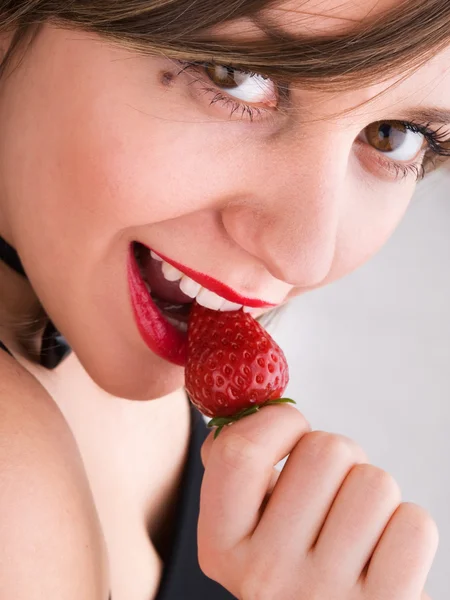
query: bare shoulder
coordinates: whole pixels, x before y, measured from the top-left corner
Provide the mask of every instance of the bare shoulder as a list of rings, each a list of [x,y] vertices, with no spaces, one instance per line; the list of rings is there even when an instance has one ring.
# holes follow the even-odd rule
[[[107,573],[103,540],[96,511],[79,452],[69,427],[55,403],[35,378],[9,356],[0,355],[0,599],[31,600],[45,598],[49,600],[107,600]]]

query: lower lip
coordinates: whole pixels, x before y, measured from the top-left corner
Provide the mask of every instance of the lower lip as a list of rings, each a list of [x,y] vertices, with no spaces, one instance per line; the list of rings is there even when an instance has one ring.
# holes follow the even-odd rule
[[[165,319],[152,299],[141,276],[139,268],[134,254],[132,245],[130,245],[128,257],[128,279],[132,306],[134,315],[140,334],[150,350],[163,359],[176,365],[184,367],[186,363],[187,335],[177,329]]]

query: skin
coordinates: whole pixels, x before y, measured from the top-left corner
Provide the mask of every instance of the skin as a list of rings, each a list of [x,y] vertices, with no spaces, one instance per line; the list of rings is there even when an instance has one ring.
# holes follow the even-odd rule
[[[161,504],[173,502],[189,434],[188,413],[182,391],[183,371],[152,354],[140,337],[132,315],[126,277],[127,244],[137,239],[172,259],[221,280],[240,293],[278,304],[341,278],[367,261],[388,239],[405,213],[416,185],[413,175],[396,182],[376,149],[356,139],[369,124],[381,120],[405,119],[405,112],[421,105],[439,105],[450,110],[450,81],[447,70],[450,51],[443,52],[397,86],[397,79],[344,93],[292,91],[292,109],[280,115],[274,112],[253,123],[230,115],[226,107],[210,103],[191,73],[174,76],[180,70],[170,59],[138,57],[90,35],[45,26],[11,77],[0,84],[0,234],[18,250],[31,281],[31,287],[0,265],[0,339],[8,343],[49,404],[55,403],[66,418],[60,427],[75,438],[87,472],[66,474],[91,488],[94,497],[76,508],[80,523],[89,510],[97,510],[109,552],[114,600],[130,596],[130,576],[117,575],[120,562],[113,540],[119,527],[109,504],[108,483],[100,484],[99,447],[104,448],[111,465],[110,481],[129,476],[116,450],[118,436],[126,456],[143,456],[149,472],[129,484],[133,492],[127,500],[152,529],[160,519],[154,491],[166,487]],[[203,448],[205,471],[199,529],[199,556],[204,572],[244,600],[280,597],[336,598],[343,600],[386,598],[417,600],[421,595],[437,544],[436,525],[421,507],[402,503],[398,486],[389,475],[368,464],[364,452],[350,440],[323,432],[311,432],[303,416],[289,406],[267,408],[224,431],[213,445],[210,437]],[[11,322],[35,318],[41,304],[71,344],[75,354],[51,376],[30,361]],[[361,3],[331,1],[302,3],[301,18],[292,22],[292,12],[275,11],[273,16],[289,27],[340,30],[363,18]],[[150,598],[160,574],[160,564],[137,593]],[[367,12],[390,8],[398,1],[367,2]],[[291,456],[280,479],[271,467],[290,452]],[[268,563],[264,549],[276,546],[278,561]],[[83,598],[104,598],[98,583]],[[173,457],[169,466],[161,467],[156,454]],[[95,525],[85,519],[87,531],[98,539]],[[125,409],[124,398],[162,402],[129,403]],[[2,355],[0,361],[10,370],[13,361]],[[173,411],[180,417],[174,436]],[[83,417],[86,409],[92,412],[88,424]],[[58,485],[50,473],[47,486]],[[111,419],[111,427],[105,432],[105,419]],[[369,569],[363,573],[365,564],[373,554]],[[401,582],[393,576],[402,570]]]

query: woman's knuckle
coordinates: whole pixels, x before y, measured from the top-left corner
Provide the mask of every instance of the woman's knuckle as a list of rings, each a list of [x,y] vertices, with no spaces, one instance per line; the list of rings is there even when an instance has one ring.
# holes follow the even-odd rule
[[[219,453],[221,462],[233,469],[239,469],[254,465],[261,453],[261,449],[257,443],[239,433],[229,431],[223,438],[219,447]]]
[[[332,434],[324,431],[314,431],[305,435],[303,440],[303,444],[305,448],[311,455],[316,456],[332,453],[334,448],[336,448],[336,442]]]
[[[289,427],[293,432],[295,431],[297,435],[300,439],[311,432],[311,425],[300,411],[291,405],[286,404],[282,406],[287,410],[289,410]]]
[[[371,493],[391,497],[399,503],[401,496],[401,490],[399,484],[390,473],[376,466],[369,464],[360,464],[353,467],[352,471],[363,485],[369,489]]]
[[[397,510],[395,517],[397,520],[401,520],[404,527],[416,538],[423,538],[437,544],[439,539],[439,533],[437,525],[434,519],[426,509],[414,503],[406,502],[401,504]]]
[[[315,431],[305,435],[305,441],[309,451],[314,455],[318,455],[335,459],[340,461],[359,460],[365,460],[365,455],[363,451],[354,441],[347,437],[339,434],[334,434],[323,431]]]

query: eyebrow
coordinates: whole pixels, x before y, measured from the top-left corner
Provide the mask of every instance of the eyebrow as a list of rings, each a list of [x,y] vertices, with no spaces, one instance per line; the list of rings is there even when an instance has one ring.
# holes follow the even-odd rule
[[[445,109],[436,107],[426,107],[422,108],[416,108],[405,111],[405,116],[407,120],[416,121],[422,121],[433,123],[450,123],[450,110]]]

